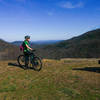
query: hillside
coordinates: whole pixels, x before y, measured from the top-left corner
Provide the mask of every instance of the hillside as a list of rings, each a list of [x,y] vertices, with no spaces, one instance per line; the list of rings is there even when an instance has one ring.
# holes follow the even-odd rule
[[[98,65],[98,60],[96,59],[63,59],[59,61],[57,60],[49,60],[45,59],[41,62],[43,62],[43,69],[39,72],[35,71],[31,69],[25,70],[21,68],[17,65],[16,61],[0,61],[0,85],[0,100],[100,100],[100,65]]]
[[[42,48],[40,52],[42,52],[42,55],[41,54],[39,55],[43,56],[47,58],[52,58],[56,59],[65,58],[99,58],[100,56],[100,29],[95,30],[91,31],[90,31],[80,36],[72,38],[73,39],[66,40],[59,43],[53,44],[55,45],[50,45],[46,46],[43,48]]]
[[[5,40],[0,39],[0,60],[5,60],[12,59],[16,59],[18,55],[15,55],[21,53],[19,52],[19,48],[16,46],[4,41]]]
[[[56,44],[52,44],[46,45],[49,43],[45,44],[41,44],[45,42],[43,42],[40,44],[35,44],[31,43],[32,47],[37,50],[36,54],[42,58],[54,59],[69,58],[100,58],[100,29],[95,29],[97,30],[90,31],[81,35],[77,37],[71,38],[73,39],[66,40],[59,42],[54,43]],[[21,41],[16,41],[13,43],[8,43],[2,40],[0,40],[0,60],[5,59],[16,59],[20,52],[19,50],[19,46],[21,43]]]

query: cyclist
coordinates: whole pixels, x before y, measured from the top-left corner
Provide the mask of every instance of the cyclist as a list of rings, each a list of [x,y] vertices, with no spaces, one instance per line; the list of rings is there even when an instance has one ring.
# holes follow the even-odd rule
[[[31,52],[33,50],[30,46],[29,42],[30,40],[30,36],[26,35],[28,36],[25,36],[25,39],[23,43],[24,52],[23,50],[25,57],[25,68],[27,68],[29,63],[29,56],[33,57],[31,56],[33,56]]]

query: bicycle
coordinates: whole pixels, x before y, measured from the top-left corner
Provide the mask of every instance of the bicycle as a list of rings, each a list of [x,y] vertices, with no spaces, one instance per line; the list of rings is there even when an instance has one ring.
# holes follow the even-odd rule
[[[29,64],[28,64],[28,67],[30,67],[33,68],[34,70],[39,71],[42,69],[42,62],[41,59],[38,56],[36,56],[34,52],[35,52],[35,50],[32,51],[32,54],[33,55],[31,59],[31,56],[29,56]],[[21,66],[21,67],[25,67],[25,57],[24,54],[23,55],[20,55],[18,56],[17,61],[20,67]],[[32,58],[34,58],[32,59]]]

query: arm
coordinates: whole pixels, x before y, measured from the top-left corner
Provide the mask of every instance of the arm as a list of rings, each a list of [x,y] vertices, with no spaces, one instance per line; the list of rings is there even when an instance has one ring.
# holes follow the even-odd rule
[[[26,47],[31,50],[32,50],[34,49],[30,48],[26,43]]]

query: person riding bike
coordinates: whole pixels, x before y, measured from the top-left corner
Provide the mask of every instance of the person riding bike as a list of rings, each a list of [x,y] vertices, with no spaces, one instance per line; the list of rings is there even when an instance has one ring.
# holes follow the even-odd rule
[[[27,68],[29,63],[29,57],[33,57],[33,54],[30,52],[33,50],[30,46],[29,42],[30,40],[30,36],[25,36],[25,41],[24,39],[23,45],[24,51],[23,51],[25,58],[25,68]]]

